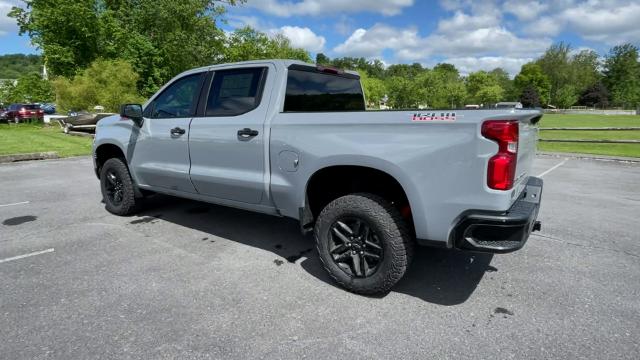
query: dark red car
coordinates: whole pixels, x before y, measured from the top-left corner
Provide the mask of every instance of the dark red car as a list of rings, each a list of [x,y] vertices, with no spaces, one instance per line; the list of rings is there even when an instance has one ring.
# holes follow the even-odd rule
[[[4,116],[8,121],[12,121],[17,123],[29,120],[35,120],[44,121],[44,113],[40,106],[33,104],[12,104],[5,110]]]

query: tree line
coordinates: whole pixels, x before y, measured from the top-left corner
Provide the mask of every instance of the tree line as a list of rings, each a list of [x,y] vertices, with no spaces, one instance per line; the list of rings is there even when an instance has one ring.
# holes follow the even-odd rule
[[[562,108],[578,105],[593,107],[606,107],[615,106],[633,108],[640,105],[640,66],[638,48],[630,43],[613,47],[603,59],[593,50],[574,51],[569,44],[561,42],[549,47],[544,54],[534,61],[523,65],[519,73],[512,79],[504,69],[496,68],[490,71],[476,71],[462,76],[453,64],[440,63],[432,68],[423,67],[420,63],[406,64],[396,64],[385,67],[381,61],[347,57],[332,59],[321,53],[316,56],[316,62],[323,65],[360,71],[369,107],[377,107],[383,99],[393,108],[429,107],[434,108],[459,108],[466,104],[489,105],[502,101],[520,101],[526,107],[552,106]]]
[[[20,78],[17,85],[6,83],[0,87],[0,102],[36,101],[41,102],[56,101],[62,110],[87,108],[87,104],[100,104],[110,111],[118,110],[113,104],[135,101],[150,96],[175,75],[191,68],[213,64],[267,58],[287,58],[311,62],[309,52],[292,47],[289,39],[280,34],[271,36],[246,26],[227,34],[220,26],[227,8],[245,1],[240,0],[58,0],[54,2],[46,0],[24,0],[24,6],[12,8],[8,16],[15,18],[22,34],[27,34],[41,52],[51,80],[35,85],[31,73]],[[49,95],[24,93],[21,88],[49,87]]]
[[[138,101],[151,95],[176,74],[198,66],[255,59],[282,58],[313,62],[310,54],[305,50],[293,47],[288,39],[282,35],[271,36],[249,27],[240,28],[228,34],[220,28],[226,9],[241,3],[245,0],[124,0],[24,0],[24,6],[12,8],[10,16],[16,19],[22,34],[27,34],[40,50],[51,80],[41,80],[32,73],[22,75],[17,84],[7,83],[0,86],[0,103],[23,101],[57,102],[59,109],[81,109],[99,104],[114,112],[118,103]],[[444,63],[428,68],[418,63],[385,66],[381,61],[347,57],[331,59],[319,52],[315,59],[318,64],[360,71],[369,105],[376,108],[383,99],[393,108],[429,107],[434,108],[458,108],[468,104],[488,105],[501,101],[520,101],[527,107],[546,106],[568,107],[576,104],[601,107],[612,106],[636,107],[640,102],[640,67],[637,47],[630,44],[616,46],[602,59],[592,50],[574,51],[566,42],[552,45],[539,59],[524,65],[514,79],[502,68],[461,75],[454,65]]]
[[[42,65],[42,56],[36,55],[12,54],[0,55],[0,79],[18,79],[21,75],[34,72],[40,72]]]

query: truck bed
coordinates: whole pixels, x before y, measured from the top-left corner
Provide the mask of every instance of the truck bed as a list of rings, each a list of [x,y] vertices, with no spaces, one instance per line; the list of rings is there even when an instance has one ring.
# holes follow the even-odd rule
[[[452,246],[447,240],[455,219],[464,211],[470,209],[505,211],[512,205],[524,187],[530,174],[535,151],[537,130],[534,124],[542,114],[536,110],[455,110],[404,111],[367,111],[312,113],[302,112],[280,113],[273,118],[270,128],[271,191],[273,200],[283,215],[297,218],[304,200],[304,193],[293,189],[305,188],[307,179],[320,168],[336,165],[370,166],[393,175],[404,188],[410,203],[417,238],[438,242],[446,246]],[[511,191],[500,191],[489,189],[486,184],[488,159],[498,151],[498,144],[481,136],[481,123],[486,120],[520,120],[520,131],[516,183]],[[294,171],[284,170],[291,153],[297,154],[299,163]]]

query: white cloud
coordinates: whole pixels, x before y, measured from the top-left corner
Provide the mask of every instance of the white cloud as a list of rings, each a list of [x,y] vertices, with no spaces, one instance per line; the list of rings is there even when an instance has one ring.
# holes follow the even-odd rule
[[[334,29],[338,34],[345,36],[352,32],[354,27],[354,20],[347,16],[343,15],[335,22]]]
[[[547,16],[548,17],[542,17],[526,25],[524,28],[525,33],[533,35],[554,36],[561,32],[563,26],[562,22],[555,18]]]
[[[636,1],[628,1],[624,2],[614,1],[605,1],[591,0],[572,7],[567,8],[559,17],[566,22],[571,29],[575,31],[587,40],[598,41],[610,44],[616,44],[624,42],[635,42],[640,41],[640,26],[638,23],[640,20],[640,3]]]
[[[510,13],[516,16],[519,20],[526,21],[530,21],[536,19],[541,13],[549,8],[549,5],[545,3],[537,1],[519,0],[508,0],[503,4],[502,8],[505,12]]]
[[[547,9],[543,9],[529,22],[524,24],[524,32],[531,35],[555,36],[567,29],[571,30],[584,39],[611,45],[627,42],[640,42],[640,27],[637,22],[640,17],[640,2],[625,0],[589,0],[580,2],[565,0],[549,2]],[[527,6],[536,7],[527,1]]]
[[[254,7],[266,13],[281,17],[287,17],[304,15],[321,16],[329,14],[338,14],[364,12],[369,12],[378,13],[387,16],[391,16],[400,14],[404,8],[412,6],[415,0],[311,0],[291,1],[269,0],[254,0],[247,3],[248,6]]]
[[[14,1],[0,0],[0,36],[6,35],[8,33],[13,32],[17,32],[18,28],[15,19],[10,18],[6,15],[11,11],[12,7],[18,4]]]
[[[445,33],[464,31],[469,31],[496,26],[500,21],[500,14],[495,12],[476,15],[471,16],[466,14],[461,11],[456,11],[453,17],[451,18],[440,20],[438,24],[438,32]]]
[[[436,58],[455,64],[464,73],[480,70],[490,70],[500,66],[513,75],[519,72],[521,66],[543,53],[553,41],[546,36],[519,36],[509,30],[501,24],[502,14],[490,5],[481,12],[470,14],[461,9],[478,4],[467,5],[458,3],[448,5],[452,7],[458,6],[451,17],[440,20],[435,31],[422,37],[416,27],[399,28],[379,23],[367,29],[361,28],[354,31],[345,41],[334,48],[334,52],[340,56],[362,56],[368,58],[380,58],[390,50],[392,54],[391,62],[412,62],[433,63]]]
[[[306,27],[303,28],[295,26],[283,26],[278,31],[290,40],[292,46],[302,48],[311,52],[319,52],[323,50],[326,42],[325,38],[316,34],[310,29]]]
[[[551,43],[551,39],[541,38],[522,38],[517,36],[503,27],[494,26],[494,27],[481,28],[471,31],[448,33],[443,33],[432,35],[427,39],[427,43],[435,49],[438,53],[450,56],[511,56],[534,55],[542,53]]]
[[[533,60],[533,58],[516,58],[496,56],[492,57],[472,57],[450,58],[444,60],[443,62],[453,64],[459,69],[461,74],[466,75],[472,72],[482,70],[489,71],[498,67],[502,68],[512,76],[520,72],[521,66]]]
[[[227,21],[230,26],[234,28],[242,28],[248,26],[255,29],[263,31],[271,28],[275,26],[270,23],[265,23],[263,19],[255,16],[233,15],[228,17]]]
[[[319,52],[323,50],[326,43],[325,37],[315,34],[312,30],[307,27],[289,26],[284,26],[277,28],[270,22],[266,22],[261,18],[253,16],[234,15],[229,17],[228,22],[229,25],[235,28],[240,28],[248,26],[263,32],[272,37],[278,34],[282,34],[291,41],[291,45],[295,47],[302,48],[311,52]]]
[[[407,49],[420,49],[420,44],[424,41],[418,35],[416,28],[399,29],[383,24],[377,24],[367,30],[362,28],[355,30],[351,36],[343,43],[334,48],[335,53],[347,56],[353,56],[369,58],[374,57],[380,57],[384,49],[392,49],[400,51]]]
[[[333,49],[338,55],[349,56],[380,57],[385,49],[394,50],[395,59],[403,62],[422,61],[431,56],[459,58],[472,57],[490,57],[501,56],[521,58],[529,58],[539,55],[551,44],[551,40],[547,38],[525,38],[519,37],[505,28],[498,25],[497,14],[469,15],[457,11],[452,18],[440,20],[437,31],[423,38],[415,27],[397,28],[382,24],[377,24],[368,29],[359,28],[348,39]]]

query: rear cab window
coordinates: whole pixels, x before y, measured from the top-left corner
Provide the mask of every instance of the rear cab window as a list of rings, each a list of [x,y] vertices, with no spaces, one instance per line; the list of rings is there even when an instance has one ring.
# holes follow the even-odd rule
[[[356,74],[332,71],[328,73],[321,68],[295,64],[289,67],[287,81],[284,108],[284,112],[327,112],[350,111],[365,111],[364,97],[359,78]]]

